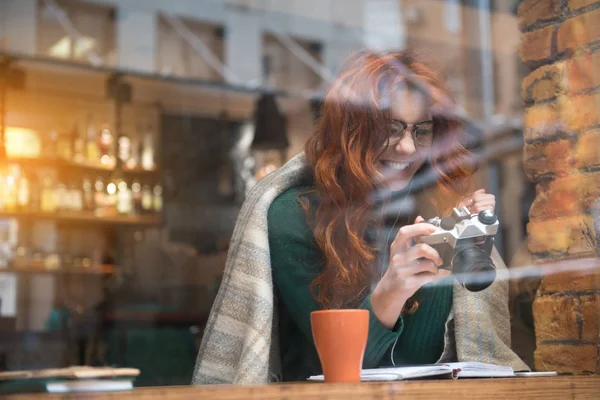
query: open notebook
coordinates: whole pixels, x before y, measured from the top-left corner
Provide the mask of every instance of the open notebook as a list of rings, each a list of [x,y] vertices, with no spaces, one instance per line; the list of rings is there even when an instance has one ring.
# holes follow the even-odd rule
[[[451,363],[411,366],[386,368],[366,369],[361,372],[361,381],[388,381],[423,378],[435,376],[444,379],[448,379],[486,377],[512,377],[516,375],[511,367],[475,362],[457,362]],[[323,374],[322,375],[312,376],[308,380],[319,381],[324,380]]]

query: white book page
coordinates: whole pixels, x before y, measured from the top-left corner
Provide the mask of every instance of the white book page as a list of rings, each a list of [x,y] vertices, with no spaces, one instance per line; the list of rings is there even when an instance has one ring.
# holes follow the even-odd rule
[[[361,371],[361,381],[389,381],[409,379],[441,375],[451,375],[453,370],[449,365],[438,365],[417,366],[403,367],[382,368],[370,369],[365,369]],[[316,376],[311,376],[308,380],[317,381],[323,381],[324,379],[323,375],[318,375]]]
[[[361,370],[361,381],[387,381],[411,379],[441,375],[449,375],[455,378],[502,377],[509,377],[516,376],[512,368],[505,366],[476,362],[450,362],[450,363],[427,365],[369,369]],[[324,381],[323,375],[309,377],[309,380]]]
[[[46,390],[50,393],[88,392],[107,391],[114,391],[133,390],[133,384],[131,380],[73,380],[71,381],[66,381],[50,382],[46,384]]]
[[[511,367],[475,362],[457,362],[453,363],[445,363],[449,366],[456,370],[460,370],[456,374],[458,378],[475,377],[508,377],[516,375]]]
[[[387,374],[396,375],[401,379],[408,379],[418,377],[424,377],[438,375],[448,374],[452,373],[452,367],[441,365],[408,366],[404,367],[378,368],[376,369],[366,369],[361,372],[361,376],[367,376]]]

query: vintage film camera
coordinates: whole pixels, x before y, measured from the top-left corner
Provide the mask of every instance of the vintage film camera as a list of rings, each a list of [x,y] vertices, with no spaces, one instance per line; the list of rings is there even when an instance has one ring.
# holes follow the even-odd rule
[[[450,270],[461,285],[471,292],[477,292],[485,289],[493,283],[496,277],[496,270],[491,258],[491,254],[499,224],[497,216],[491,211],[485,210],[473,215],[465,206],[460,208],[454,208],[450,216],[437,217],[424,221],[438,227],[434,233],[416,238],[416,242],[428,244],[438,251],[443,263],[440,268]]]

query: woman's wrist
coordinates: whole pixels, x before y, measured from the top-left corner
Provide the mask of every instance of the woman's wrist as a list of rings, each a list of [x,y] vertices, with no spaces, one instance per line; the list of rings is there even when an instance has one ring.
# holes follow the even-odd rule
[[[393,329],[397,322],[403,308],[407,300],[400,296],[399,295],[378,285],[371,295],[371,308],[373,312],[382,324],[389,329]]]

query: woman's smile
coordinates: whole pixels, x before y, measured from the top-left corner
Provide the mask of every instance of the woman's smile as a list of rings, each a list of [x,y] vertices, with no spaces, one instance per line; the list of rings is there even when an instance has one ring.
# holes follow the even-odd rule
[[[410,162],[405,162],[386,160],[382,160],[380,161],[385,167],[398,171],[402,171],[406,170],[410,166]]]

